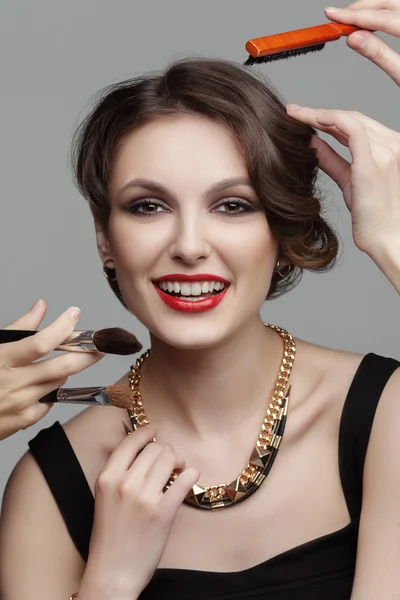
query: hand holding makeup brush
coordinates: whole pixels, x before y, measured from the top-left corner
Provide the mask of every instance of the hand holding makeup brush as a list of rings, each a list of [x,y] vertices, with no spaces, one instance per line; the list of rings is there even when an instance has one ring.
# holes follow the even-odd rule
[[[64,385],[69,377],[97,363],[106,355],[99,352],[68,352],[55,358],[40,360],[52,351],[71,335],[79,318],[80,311],[70,308],[59,316],[53,323],[31,336],[16,342],[0,344],[0,440],[34,424],[47,414],[53,404],[41,404],[38,400],[55,389]],[[47,307],[44,301],[40,300],[28,312],[6,327],[5,330],[36,330],[44,319]]]

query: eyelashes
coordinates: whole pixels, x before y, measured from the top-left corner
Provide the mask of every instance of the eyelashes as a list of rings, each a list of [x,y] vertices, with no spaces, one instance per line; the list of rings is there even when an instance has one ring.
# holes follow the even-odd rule
[[[126,208],[125,212],[141,217],[151,217],[156,216],[170,212],[172,210],[162,201],[155,198],[142,198],[135,201]],[[227,199],[220,203],[211,210],[213,212],[234,217],[239,217],[249,213],[253,213],[257,211],[256,207],[250,203],[239,198],[230,198],[232,199]],[[220,210],[221,208],[225,208],[225,210]]]

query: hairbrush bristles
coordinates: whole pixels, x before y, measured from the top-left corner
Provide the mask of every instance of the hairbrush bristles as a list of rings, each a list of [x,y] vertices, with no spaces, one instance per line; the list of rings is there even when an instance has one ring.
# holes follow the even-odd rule
[[[244,63],[245,66],[251,66],[255,64],[269,63],[272,62],[286,59],[301,55],[303,55],[321,50],[325,47],[325,43],[317,45],[275,53],[260,57],[253,57],[249,55],[248,59]]]
[[[137,353],[142,349],[142,345],[132,333],[120,328],[110,328],[96,331],[93,335],[93,341],[99,352],[121,355],[128,355]]]
[[[132,393],[130,389],[127,385],[121,384],[115,384],[107,387],[107,393],[109,397],[111,405],[118,408],[127,409],[132,407],[133,402],[133,398]]]

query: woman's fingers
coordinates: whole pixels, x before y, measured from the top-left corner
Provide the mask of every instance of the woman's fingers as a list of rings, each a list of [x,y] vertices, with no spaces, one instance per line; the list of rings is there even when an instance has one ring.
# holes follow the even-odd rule
[[[385,9],[391,9],[395,10],[396,8],[400,10],[399,0],[357,0],[348,4],[345,8],[362,8]]]
[[[47,311],[47,307],[45,301],[40,298],[30,309],[29,311],[12,322],[4,327],[4,329],[11,330],[36,330],[39,326],[43,319]]]
[[[348,184],[349,179],[350,163],[337,153],[327,142],[316,136],[313,136],[311,145],[317,149],[319,164],[319,168],[332,178],[342,191]],[[346,201],[347,208],[351,211],[351,206],[347,205]]]
[[[347,39],[347,45],[368,59],[379,67],[390,76],[397,85],[400,85],[400,56],[391,48],[377,35],[366,31],[362,31],[351,34]]]
[[[34,335],[19,341],[6,344],[0,345],[0,365],[3,361],[8,367],[18,367],[26,365],[45,356],[50,353],[72,333],[79,317],[80,311],[75,307],[70,307],[59,316],[55,321],[45,328],[39,331]],[[3,359],[3,355],[8,357]]]
[[[356,6],[342,8],[338,11],[331,12],[327,7],[325,11],[329,19],[342,23],[354,25],[361,28],[373,31],[376,30],[396,36],[400,37],[400,12],[398,2],[391,4],[391,8],[386,9],[382,7],[376,8],[370,4],[364,8],[364,4],[360,3]]]
[[[59,356],[42,360],[32,364],[26,365],[19,370],[18,385],[20,389],[35,384],[39,384],[45,382],[50,382],[56,380],[65,379],[86,369],[100,361],[106,354],[98,352],[67,352]]]
[[[313,127],[325,132],[336,136],[336,139],[345,145],[347,145],[346,137],[334,126],[323,126],[317,119],[317,115],[323,112],[330,112],[330,109],[315,108],[304,106],[298,109],[292,109],[293,104],[288,104],[287,108],[289,115],[310,125]],[[400,133],[392,130],[371,118],[357,111],[342,111],[364,124],[365,127],[383,138],[387,138],[387,141],[397,139],[400,141]]]
[[[126,436],[113,452],[109,458],[106,466],[102,473],[105,478],[112,477],[117,480],[121,478],[131,466],[139,453],[154,437],[156,433],[155,429],[148,425],[146,425]]]
[[[329,110],[331,111],[325,111],[317,112],[316,117],[317,122],[324,126],[334,126],[343,134],[349,138],[347,144],[352,156],[352,163],[353,167],[370,165],[373,161],[370,141],[376,134],[367,130],[364,124],[344,111]]]
[[[361,0],[350,4],[346,7],[335,11],[325,9],[326,15],[333,21],[357,26],[366,31],[358,31],[348,36],[347,41],[348,46],[367,58],[382,69],[394,80],[396,84],[400,86],[400,55],[393,50],[377,35],[371,32],[377,30],[400,38],[400,2],[396,0]]]
[[[139,471],[139,461],[142,460],[144,461],[146,457],[146,453],[151,450],[152,446],[161,445],[161,451],[152,464],[151,469],[149,469],[144,483],[145,489],[149,490],[150,492],[160,490],[162,491],[167,483],[173,471],[177,469],[183,470],[185,467],[185,461],[182,455],[176,452],[172,446],[164,442],[156,442],[148,445],[135,461]]]
[[[28,407],[27,407],[23,414],[19,415],[18,426],[17,430],[26,429],[41,420],[49,411],[54,404],[44,404],[36,403]],[[16,432],[15,424],[16,420],[15,412],[3,415],[1,415],[0,441],[12,435]]]
[[[190,466],[185,468],[183,472],[179,474],[175,481],[165,493],[164,496],[167,507],[172,511],[177,512],[191,488],[196,484],[200,476],[200,472],[194,467]]]

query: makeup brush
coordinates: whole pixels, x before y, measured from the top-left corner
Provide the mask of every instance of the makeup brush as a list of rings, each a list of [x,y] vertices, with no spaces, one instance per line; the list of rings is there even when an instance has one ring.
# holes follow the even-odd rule
[[[249,56],[244,65],[248,66],[280,60],[296,56],[303,55],[324,49],[326,43],[340,39],[343,36],[347,36],[361,28],[350,25],[330,22],[324,24],[297,30],[252,39],[247,42],[245,46]]]
[[[130,389],[127,385],[121,384],[115,384],[110,386],[71,388],[57,388],[39,400],[40,403],[63,403],[85,405],[95,405],[112,406],[120,408],[127,409],[131,407],[134,400]]]
[[[65,350],[75,352],[89,352],[98,351],[102,353],[121,355],[128,355],[137,353],[142,349],[142,345],[134,335],[123,329],[119,328],[108,328],[95,331],[93,330],[85,330],[75,331],[61,344],[56,347],[55,350]],[[33,335],[38,331],[5,329],[0,331],[0,344],[18,341]]]

